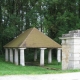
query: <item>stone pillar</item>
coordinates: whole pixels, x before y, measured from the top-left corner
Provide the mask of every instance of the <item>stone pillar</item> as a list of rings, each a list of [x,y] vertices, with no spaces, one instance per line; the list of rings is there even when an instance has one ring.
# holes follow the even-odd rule
[[[18,53],[18,49],[15,48],[14,51],[15,55],[14,56],[14,62],[17,66],[19,64]]]
[[[57,51],[57,61],[60,62],[61,62],[61,48],[58,48]]]
[[[24,53],[24,49],[27,49],[25,48],[19,48],[20,50],[20,65],[25,66],[25,60]]]
[[[34,57],[34,61],[38,60],[37,59],[37,50],[35,50]]]
[[[73,69],[80,69],[80,30],[72,30],[74,31],[69,31],[69,33],[67,34],[63,34],[61,38],[60,38],[62,41],[62,70]]]
[[[13,49],[10,48],[10,62],[14,63],[13,62]]]
[[[9,61],[9,57],[8,48],[5,48],[5,61]]]
[[[49,49],[48,58],[48,63],[52,63],[52,49]]]
[[[40,66],[44,66],[44,50],[47,48],[39,48],[41,49],[40,54]]]
[[[80,37],[75,37],[71,39],[70,47],[71,45],[70,50],[70,54],[69,52],[70,56],[69,54],[69,60],[68,69],[80,69]]]

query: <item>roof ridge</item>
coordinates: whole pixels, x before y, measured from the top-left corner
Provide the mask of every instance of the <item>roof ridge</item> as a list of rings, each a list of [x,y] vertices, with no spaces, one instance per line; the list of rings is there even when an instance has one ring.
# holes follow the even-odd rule
[[[26,40],[31,33],[35,27],[32,27],[34,28],[30,28],[32,29],[29,34],[24,40],[22,44],[19,46],[23,45]],[[29,29],[28,28],[28,30],[29,30]]]

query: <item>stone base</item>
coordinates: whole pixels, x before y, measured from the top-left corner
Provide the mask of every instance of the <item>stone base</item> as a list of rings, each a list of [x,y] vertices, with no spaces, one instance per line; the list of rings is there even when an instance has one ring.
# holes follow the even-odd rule
[[[68,69],[80,69],[80,61],[78,60],[74,61],[69,61]]]

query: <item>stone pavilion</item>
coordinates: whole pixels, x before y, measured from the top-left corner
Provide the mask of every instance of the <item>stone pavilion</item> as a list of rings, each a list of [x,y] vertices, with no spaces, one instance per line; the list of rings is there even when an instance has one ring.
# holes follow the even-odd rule
[[[9,61],[13,63],[13,61],[14,59],[14,63],[17,65],[19,65],[19,59],[20,61],[20,65],[25,66],[25,60],[24,49],[31,48],[39,48],[40,50],[40,66],[44,66],[44,56],[45,52],[44,54],[45,49],[49,48],[47,49],[49,49],[48,58],[48,63],[51,63],[52,61],[52,50],[53,48],[57,48],[58,50],[58,58],[59,56],[58,61],[60,61],[61,45],[60,45],[56,42],[41,32],[37,29],[35,28],[31,28],[29,29],[28,29],[15,38],[10,42],[5,45],[4,44],[5,52],[5,61]],[[34,59],[36,62],[37,57],[37,53],[35,50],[34,55]],[[20,56],[21,57],[18,56],[19,54]],[[13,55],[14,53],[14,57]]]

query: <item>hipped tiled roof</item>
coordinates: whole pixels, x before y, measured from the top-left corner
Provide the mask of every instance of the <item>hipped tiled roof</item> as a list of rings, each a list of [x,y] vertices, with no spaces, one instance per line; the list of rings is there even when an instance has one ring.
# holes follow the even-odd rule
[[[22,33],[16,38],[14,39],[3,47],[8,48],[17,48],[15,47],[20,48],[59,48],[62,46],[60,45],[56,42],[47,36],[45,35],[37,29],[35,28],[32,28],[28,29]]]

